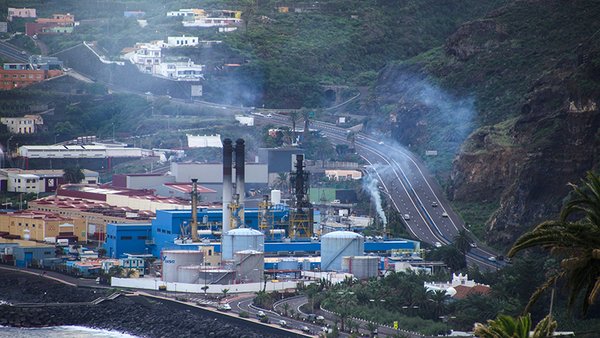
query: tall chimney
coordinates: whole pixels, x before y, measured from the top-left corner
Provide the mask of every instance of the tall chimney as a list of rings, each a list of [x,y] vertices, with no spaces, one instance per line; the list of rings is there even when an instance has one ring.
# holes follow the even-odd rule
[[[198,240],[198,231],[197,208],[198,201],[197,190],[197,179],[194,178],[190,181],[192,181],[192,208],[191,212],[192,216],[191,231],[191,237],[193,242],[197,242]]]
[[[236,179],[236,191],[239,196],[239,204],[243,206],[245,194],[245,147],[244,140],[240,138],[241,139],[236,140],[235,157]]]
[[[232,160],[233,154],[232,140],[228,138],[223,140],[223,202],[222,235],[226,234],[230,227],[230,220],[229,205],[232,199]]]

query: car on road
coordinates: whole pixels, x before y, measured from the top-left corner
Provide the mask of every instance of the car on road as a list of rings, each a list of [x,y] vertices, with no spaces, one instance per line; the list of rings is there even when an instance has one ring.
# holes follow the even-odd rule
[[[447,212],[443,212],[442,215],[442,217],[446,217],[445,218],[449,217]]]
[[[144,93],[144,94],[148,96],[152,96],[153,94],[153,93],[149,91]]]
[[[477,244],[475,242],[471,242],[473,243],[470,243],[470,247],[473,248],[477,248]]]
[[[438,248],[442,247],[442,244],[439,242],[435,242],[435,244],[434,244],[436,248]]]
[[[495,262],[497,261],[496,257],[494,256],[490,256],[488,259],[488,261]]]
[[[279,325],[282,327],[287,327],[288,324],[287,323],[285,320],[279,320]]]
[[[258,311],[257,313],[257,317],[259,318],[266,317],[266,313],[265,315],[264,311]]]
[[[271,118],[272,116],[273,115],[269,113],[266,115],[267,118]]]
[[[325,323],[325,318],[322,316],[320,315],[315,318],[315,322],[321,324]]]
[[[410,220],[410,215],[408,214],[404,214],[403,218],[405,219],[403,220],[408,220],[406,221]]]
[[[225,303],[226,304],[219,304],[217,308],[220,311],[231,311],[231,307],[230,305]]]
[[[437,207],[438,205],[439,204],[435,201],[434,202],[433,201],[431,205],[433,206],[431,207]]]
[[[382,145],[385,143],[382,141],[381,141],[377,144]]]
[[[308,333],[310,332],[310,330],[308,326],[303,326],[299,329],[302,331]]]

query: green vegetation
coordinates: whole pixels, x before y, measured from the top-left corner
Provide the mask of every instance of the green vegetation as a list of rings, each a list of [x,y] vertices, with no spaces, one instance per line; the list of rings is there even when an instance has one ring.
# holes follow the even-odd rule
[[[486,230],[485,224],[499,206],[498,201],[488,202],[464,202],[456,200],[451,203],[456,211],[457,211],[468,226],[469,230],[478,238],[484,238]]]

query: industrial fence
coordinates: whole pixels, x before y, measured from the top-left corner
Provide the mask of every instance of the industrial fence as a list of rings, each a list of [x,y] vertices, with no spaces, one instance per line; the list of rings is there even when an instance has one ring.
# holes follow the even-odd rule
[[[285,290],[297,288],[297,282],[291,281],[273,282],[268,280],[265,287],[264,282],[260,283],[230,284],[193,284],[173,282],[165,282],[159,279],[149,278],[121,278],[111,277],[111,286],[116,287],[166,291],[189,293],[205,293],[204,286],[207,294],[222,294],[226,288],[228,294],[255,292],[261,291],[264,287],[266,292],[284,292]]]

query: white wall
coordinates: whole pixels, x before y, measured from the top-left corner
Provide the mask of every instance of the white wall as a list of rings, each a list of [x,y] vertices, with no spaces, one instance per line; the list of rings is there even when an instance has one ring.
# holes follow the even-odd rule
[[[190,284],[184,283],[164,282],[157,278],[121,278],[111,277],[111,286],[154,290],[158,290],[161,285],[167,286],[167,291],[195,293],[205,293],[202,289],[205,284]],[[252,292],[257,292],[263,289],[263,283],[249,283],[247,284],[208,284],[208,288],[207,293],[216,294],[222,294],[222,289],[229,289],[228,294]],[[287,289],[295,289],[298,283],[294,281],[284,282],[279,282],[275,283],[268,281],[266,285],[266,291],[270,292]],[[305,285],[308,282],[304,281]]]

